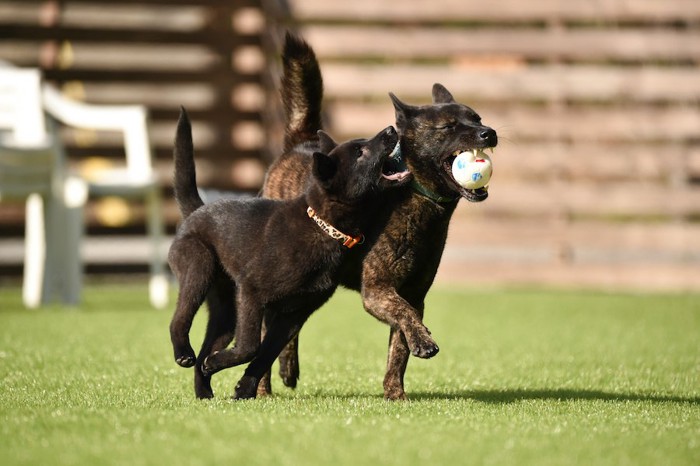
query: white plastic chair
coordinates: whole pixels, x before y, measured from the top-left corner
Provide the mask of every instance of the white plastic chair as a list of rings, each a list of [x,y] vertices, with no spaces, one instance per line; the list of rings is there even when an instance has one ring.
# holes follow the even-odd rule
[[[76,304],[79,300],[82,283],[80,252],[83,218],[83,208],[87,195],[87,187],[81,179],[67,175],[64,169],[64,156],[61,145],[53,132],[47,130],[47,124],[41,104],[41,75],[38,70],[0,67],[0,201],[13,200],[26,202],[24,279],[22,296],[25,307],[34,308],[58,298],[68,304]]]
[[[147,231],[151,245],[149,295],[153,307],[164,308],[168,301],[168,282],[165,272],[164,240],[161,193],[152,169],[151,150],[148,134],[148,119],[145,107],[138,105],[93,105],[77,102],[67,98],[55,87],[45,83],[40,86],[41,78],[38,70],[16,68],[9,66],[0,66],[0,74],[13,83],[25,83],[24,78],[9,78],[21,74],[33,76],[33,85],[40,89],[30,97],[25,88],[15,91],[9,99],[17,102],[18,111],[31,113],[33,122],[22,125],[21,131],[38,140],[38,128],[44,128],[44,112],[65,125],[87,129],[117,131],[123,134],[126,158],[125,167],[103,170],[93,179],[87,180],[87,189],[82,190],[97,196],[109,195],[144,200],[147,212]],[[52,176],[65,178],[63,171],[64,157],[58,134],[54,132],[46,133],[45,129],[41,139],[48,142],[41,149],[50,153],[55,165]],[[50,232],[63,222],[59,220],[67,213],[63,211],[53,214],[50,203],[46,203],[50,207],[46,209],[45,236],[50,240],[53,236]],[[25,272],[25,287],[37,280],[36,271],[26,261]],[[46,267],[53,266],[53,255],[65,255],[61,252],[54,253],[53,243],[46,243]],[[75,191],[80,179],[73,177],[63,184]],[[79,200],[76,196],[69,196],[64,200],[72,206]],[[31,236],[27,236],[28,249],[34,249]],[[15,179],[15,175],[8,172],[6,179],[10,182]],[[60,197],[43,195],[50,201]],[[59,219],[54,223],[48,222],[49,217]],[[62,252],[66,248],[59,245],[56,249]],[[14,119],[11,115],[5,119],[8,123]],[[76,240],[76,236],[70,236],[71,243]],[[30,234],[28,215],[27,234]],[[52,186],[62,184],[57,180]],[[58,187],[50,192],[59,192]],[[82,219],[79,228],[82,233]]]
[[[168,282],[165,272],[164,239],[161,191],[152,168],[152,158],[148,132],[148,117],[146,107],[139,105],[93,105],[82,103],[69,99],[62,95],[58,89],[48,84],[43,84],[43,106],[49,114],[64,124],[79,128],[99,130],[118,131],[123,134],[126,159],[126,165],[122,168],[103,169],[88,181],[90,195],[104,196],[108,195],[134,199],[141,199],[145,202],[147,214],[147,231],[151,244],[149,295],[152,306],[159,308],[166,307],[168,300]]]

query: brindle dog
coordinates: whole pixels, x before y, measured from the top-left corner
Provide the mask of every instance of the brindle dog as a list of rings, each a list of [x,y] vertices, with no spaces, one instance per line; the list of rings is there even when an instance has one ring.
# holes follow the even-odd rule
[[[452,176],[451,167],[456,154],[474,149],[494,148],[497,144],[497,133],[483,124],[478,114],[468,106],[458,103],[444,86],[435,83],[432,90],[433,105],[414,106],[406,104],[390,93],[394,107],[403,160],[414,177],[412,185],[392,192],[383,199],[379,221],[374,223],[375,230],[368,233],[366,246],[350,255],[342,270],[341,285],[359,291],[366,311],[391,327],[387,367],[383,383],[385,398],[392,400],[405,399],[404,376],[410,354],[423,358],[433,357],[440,350],[422,321],[425,297],[433,282],[444,248],[450,219],[460,198],[479,203],[488,197],[487,189],[469,190],[461,187]],[[296,157],[285,154],[269,169],[262,196],[273,198],[285,198],[303,192],[308,175],[308,163]],[[298,86],[282,90],[288,93],[299,118],[320,121],[319,109],[303,104],[310,99],[301,93],[306,88],[315,96],[320,92],[320,73],[313,52],[310,47],[303,59],[305,67],[287,65],[284,72],[293,77],[286,82],[305,83],[306,87]],[[299,374],[297,343],[294,339],[280,357],[280,373],[286,386],[295,387]],[[269,377],[260,382],[259,393],[270,393]],[[392,169],[400,174],[404,168],[397,163]]]

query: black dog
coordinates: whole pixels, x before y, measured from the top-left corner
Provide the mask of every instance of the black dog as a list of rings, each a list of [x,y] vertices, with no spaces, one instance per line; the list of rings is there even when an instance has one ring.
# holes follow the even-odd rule
[[[371,139],[350,141],[337,146],[323,131],[319,135],[321,151],[311,152],[311,174],[306,192],[290,200],[251,199],[246,201],[222,200],[202,206],[190,212],[190,205],[182,208],[184,218],[169,252],[169,263],[180,284],[177,306],[170,328],[176,362],[186,367],[196,363],[188,335],[194,315],[204,300],[220,267],[234,281],[236,292],[235,347],[210,354],[203,362],[202,373],[207,376],[226,368],[249,362],[258,356],[264,361],[273,361],[290,339],[294,337],[310,314],[317,309],[332,295],[338,284],[337,272],[347,251],[362,240],[362,231],[368,227],[377,203],[383,164],[398,144],[398,136],[393,127],[388,127]],[[185,171],[194,180],[194,169],[191,128],[187,115],[183,108],[178,124],[175,148],[176,170]],[[236,388],[236,398],[255,396],[258,383],[257,379]],[[265,317],[267,333],[261,344],[261,328]],[[219,336],[207,334],[206,339]]]
[[[435,84],[432,91],[433,105],[409,106],[390,93],[396,113],[396,124],[400,134],[401,153],[414,178],[412,185],[395,191],[384,198],[374,229],[367,232],[367,247],[351,255],[342,270],[341,285],[361,292],[365,310],[391,327],[387,368],[384,380],[384,394],[387,399],[405,399],[404,376],[410,353],[423,358],[433,357],[439,349],[422,321],[425,297],[435,277],[444,247],[450,219],[460,197],[472,202],[484,201],[488,195],[487,189],[470,190],[462,188],[452,176],[451,167],[456,154],[467,150],[489,148],[497,145],[497,133],[483,124],[475,110],[456,102],[451,94],[441,84]],[[272,198],[288,198],[304,191],[309,172],[307,163],[296,157],[284,155],[270,168],[262,195]],[[320,71],[311,48],[298,60],[306,66],[287,66],[284,73],[296,74],[290,82],[306,84],[282,90],[291,94],[290,100],[300,102],[295,108],[308,111],[304,118],[311,121],[320,121],[317,107],[305,105],[310,94],[319,102],[321,90]],[[299,374],[297,349],[295,340],[280,356],[280,372],[286,385],[294,387]],[[261,382],[260,393],[270,393],[269,377]],[[395,164],[394,171],[402,172],[401,164]]]

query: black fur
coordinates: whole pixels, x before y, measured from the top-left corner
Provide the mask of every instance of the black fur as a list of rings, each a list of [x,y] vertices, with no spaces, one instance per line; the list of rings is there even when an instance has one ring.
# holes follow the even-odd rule
[[[291,200],[254,199],[245,201],[222,200],[196,208],[187,215],[187,211],[197,204],[195,195],[183,193],[184,182],[177,189],[184,219],[171,247],[168,260],[180,284],[177,306],[170,327],[176,363],[186,367],[195,364],[194,352],[189,342],[189,331],[195,314],[207,295],[221,280],[222,269],[235,285],[236,307],[227,305],[223,313],[212,310],[204,347],[212,349],[198,366],[202,376],[209,377],[220,370],[251,361],[258,356],[263,360],[274,360],[285,345],[299,330],[309,315],[331,296],[338,284],[337,272],[348,249],[320,228],[307,214],[307,207],[312,207],[319,217],[346,234],[358,236],[368,227],[377,203],[383,164],[398,142],[398,136],[391,126],[370,139],[350,141],[337,146],[330,142],[324,145],[329,155],[316,151],[308,155],[312,159],[308,190]],[[190,122],[183,108],[178,124],[175,145],[176,178],[191,183],[195,180]],[[241,387],[236,392],[237,397],[255,396]],[[261,344],[262,320],[266,319],[267,333]],[[224,349],[231,335],[235,335],[235,347]],[[235,315],[235,330],[230,327],[234,320],[225,314]],[[323,141],[333,141],[324,134]]]

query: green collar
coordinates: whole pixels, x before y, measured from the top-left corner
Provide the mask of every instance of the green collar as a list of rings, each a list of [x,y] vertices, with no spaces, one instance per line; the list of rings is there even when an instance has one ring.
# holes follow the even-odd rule
[[[439,204],[445,204],[454,202],[458,200],[461,196],[451,197],[445,197],[438,194],[428,189],[422,185],[414,178],[411,183],[411,187],[417,192],[427,198]]]

